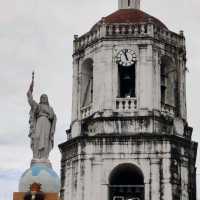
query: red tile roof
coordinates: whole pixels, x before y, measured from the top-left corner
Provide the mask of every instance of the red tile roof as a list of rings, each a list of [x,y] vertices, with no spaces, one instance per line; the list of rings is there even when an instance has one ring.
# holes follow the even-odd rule
[[[168,29],[167,28],[164,23],[161,22],[161,21],[154,17],[140,10],[134,9],[121,9],[111,14],[106,17],[103,18],[103,19],[106,24],[121,23],[146,23],[150,21],[157,25],[158,26],[162,28]],[[95,27],[94,25],[93,29]]]

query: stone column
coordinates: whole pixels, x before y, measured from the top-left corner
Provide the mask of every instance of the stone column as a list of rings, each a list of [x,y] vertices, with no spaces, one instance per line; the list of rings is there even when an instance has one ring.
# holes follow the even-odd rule
[[[150,196],[151,192],[150,194],[151,187],[150,189],[150,183],[148,182],[146,183],[145,184],[144,190],[145,194],[145,200],[150,200],[151,199]]]
[[[170,158],[164,158],[162,161],[162,172],[163,176],[161,181],[162,187],[162,195],[163,193],[162,198],[163,200],[167,199],[168,200],[172,200],[172,184],[170,182],[171,175],[170,168]]]
[[[113,45],[112,50],[112,55],[113,53],[112,58],[112,107],[115,111],[116,107],[116,99],[119,95],[119,80],[120,82],[119,77],[118,64],[116,62],[116,57],[118,53],[120,50],[120,49],[116,47],[118,46]]]
[[[105,82],[105,78],[107,81],[107,77],[105,77],[106,72],[104,71],[106,70],[110,70],[105,68],[108,67],[109,69],[110,63],[108,63],[109,59],[106,54],[105,51],[105,47],[102,47],[102,48],[95,51],[94,67],[93,70],[93,112],[95,112],[102,111],[104,108],[104,104],[105,98],[109,98],[110,97],[106,97],[107,93],[107,88],[108,88],[110,83],[109,82],[106,86]]]
[[[102,200],[104,195],[104,191],[105,187],[106,186],[102,185],[102,176],[101,167],[102,163],[100,159],[96,157],[95,160],[92,161],[92,167],[91,165],[92,175],[91,174],[92,181],[92,185],[91,190],[94,190],[90,192],[93,193],[93,197],[92,199],[98,200]],[[92,198],[88,199],[89,200]]]
[[[78,91],[79,87],[78,89],[79,86],[78,81],[79,83],[78,79],[78,75],[79,71],[78,73],[79,63],[79,58],[75,57],[74,56],[73,63],[73,81],[72,96],[72,121],[77,120],[78,118]]]
[[[160,194],[161,196],[160,191],[160,159],[152,159],[151,162],[151,199],[154,200],[160,200]]]
[[[183,56],[179,58],[178,75],[179,79],[178,78],[179,84],[179,89],[178,87],[179,92],[180,108],[179,107],[180,111],[180,114],[183,119],[187,119],[187,115],[186,100],[186,77],[185,79],[186,73],[185,75],[186,71],[186,62],[184,56]]]
[[[183,163],[185,164],[182,164],[181,169],[181,189],[182,193],[181,196],[183,200],[188,200],[189,198],[189,194],[188,187],[189,181],[188,179],[189,175],[188,171],[189,167],[188,167],[187,163]]]
[[[103,90],[102,94],[104,95],[103,98],[103,104],[102,106],[104,110],[112,110],[113,96],[112,81],[113,71],[112,66],[113,68],[112,56],[113,58],[112,51],[112,47],[113,46],[109,45],[102,48],[101,53],[101,61],[99,64],[99,66],[102,70],[102,86],[103,84],[102,92]]]
[[[76,136],[80,135],[80,125],[79,120],[81,116],[80,115],[80,81],[80,59],[78,57],[74,57],[73,64],[73,80],[72,97],[72,114],[71,118],[73,123],[72,124],[72,137],[76,137]]]
[[[160,61],[157,49],[153,48],[153,108],[157,110],[160,110],[161,108],[161,91],[160,87],[161,89],[160,74]]]
[[[70,160],[69,163],[70,161],[70,165],[66,167],[65,178],[66,176],[65,186],[64,197],[68,199],[71,199],[72,197],[72,180],[73,182],[72,175],[72,164]]]
[[[140,47],[139,45],[140,51],[140,58],[139,65],[138,67],[140,68],[139,87],[138,96],[139,94],[139,102],[138,102],[140,110],[141,109],[152,109],[153,107],[153,73],[152,50],[152,46],[150,45],[141,45]]]
[[[143,161],[141,161],[141,170],[143,171],[144,181],[144,199],[147,200],[151,200],[151,162],[150,158],[146,158],[143,163]]]
[[[77,182],[77,200],[83,200],[81,199],[82,197],[82,189],[84,184],[83,179],[84,181],[84,174],[83,176],[85,168],[84,161],[84,159],[80,157],[79,156],[78,163],[78,167]]]

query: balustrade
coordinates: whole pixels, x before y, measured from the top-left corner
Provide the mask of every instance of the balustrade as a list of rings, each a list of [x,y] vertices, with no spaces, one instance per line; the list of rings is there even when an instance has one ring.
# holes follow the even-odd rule
[[[133,24],[100,24],[93,30],[80,37],[75,40],[75,50],[83,48],[93,42],[99,39],[104,37],[117,36],[123,36],[125,35],[135,37],[143,37],[147,36],[149,37],[153,37],[157,39],[166,41],[168,43],[172,44],[176,46],[180,45],[184,42],[184,38],[177,34],[169,31],[166,29],[162,29],[158,27],[150,22],[149,23]]]
[[[135,25],[131,24],[116,24],[114,25],[107,25],[106,28],[106,34],[107,36],[118,35],[134,35],[132,36],[136,35],[138,36],[142,35],[141,36],[146,34],[147,36],[148,34],[148,30],[152,30],[147,27],[150,25],[146,24],[139,24]]]
[[[92,104],[89,105],[82,108],[81,109],[81,117],[82,119],[85,118],[89,117],[92,113]]]
[[[117,98],[115,102],[115,107],[116,111],[122,111],[129,112],[133,111],[137,109],[137,99],[135,98]]]
[[[170,114],[172,116],[176,115],[175,114],[175,107],[167,104],[163,104],[162,102],[161,107],[161,112],[164,114]]]

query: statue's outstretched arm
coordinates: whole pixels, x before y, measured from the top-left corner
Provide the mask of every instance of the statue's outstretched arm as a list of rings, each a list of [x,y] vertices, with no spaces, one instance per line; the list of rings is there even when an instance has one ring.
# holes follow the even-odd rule
[[[31,84],[27,93],[28,102],[31,107],[35,107],[39,104],[35,101],[34,101],[32,93],[33,93],[34,81],[34,71],[32,75],[32,80]]]

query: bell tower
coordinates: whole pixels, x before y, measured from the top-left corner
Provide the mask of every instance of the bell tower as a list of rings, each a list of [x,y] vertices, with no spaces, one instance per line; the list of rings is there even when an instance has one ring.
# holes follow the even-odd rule
[[[183,32],[177,33],[172,32],[158,19],[140,10],[140,0],[119,0],[119,10],[103,18],[92,27],[90,31],[80,36],[74,36],[73,69],[72,120],[70,128],[67,132],[67,141],[59,145],[62,156],[61,167],[61,200],[71,199],[76,200],[130,200],[196,200],[196,162],[197,144],[191,140],[192,130],[187,121],[186,96],[186,55],[185,38]]]

